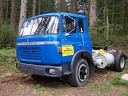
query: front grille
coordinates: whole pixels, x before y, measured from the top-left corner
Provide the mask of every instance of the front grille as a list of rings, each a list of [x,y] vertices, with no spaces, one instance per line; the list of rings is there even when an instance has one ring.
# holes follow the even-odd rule
[[[21,59],[28,60],[41,60],[42,56],[41,49],[37,47],[33,47],[31,48],[20,48],[20,53]]]

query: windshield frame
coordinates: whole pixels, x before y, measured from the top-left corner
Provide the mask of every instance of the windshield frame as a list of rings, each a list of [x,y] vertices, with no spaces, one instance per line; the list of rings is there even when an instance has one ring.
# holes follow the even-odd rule
[[[60,33],[60,19],[58,15],[41,15],[41,16],[34,16],[34,17],[29,18],[25,20],[25,21],[22,23],[22,28],[20,30],[19,34],[18,34],[19,37],[22,37],[22,36],[32,36],[32,35],[48,35],[48,34],[53,34],[55,35]],[[57,21],[58,24],[56,24],[57,26],[56,27],[57,27],[56,33],[53,33],[51,32],[51,33],[39,33],[39,34],[31,34],[32,33],[32,28],[31,28],[30,34],[29,35],[23,35],[23,32],[20,32],[25,29],[22,29],[25,23],[31,21],[31,20],[39,19],[39,18],[45,18],[45,17],[55,17],[56,18],[56,20],[59,20]],[[40,24],[38,25],[38,27],[36,28],[35,33],[37,30]],[[33,27],[33,24],[32,27]],[[55,26],[55,24],[54,25]],[[51,21],[50,21],[51,22]],[[41,22],[40,22],[41,23]],[[55,23],[55,22],[54,22]]]

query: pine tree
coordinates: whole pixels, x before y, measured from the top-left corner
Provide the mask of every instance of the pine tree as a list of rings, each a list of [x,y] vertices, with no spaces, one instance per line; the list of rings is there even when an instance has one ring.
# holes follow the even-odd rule
[[[32,9],[33,7],[32,12],[32,16],[35,16],[36,14],[36,0],[33,0],[33,3],[32,7],[33,5]]]
[[[3,0],[0,0],[0,23],[4,22],[3,21]]]
[[[95,21],[96,23],[97,15],[96,17],[97,10],[96,12],[97,8],[97,0],[90,0],[90,13],[89,11],[90,15],[90,23],[89,21],[90,25],[90,26],[94,25]]]
[[[14,31],[15,27],[15,0],[11,0],[11,30]]]
[[[120,3],[120,20],[121,28],[119,32],[119,33],[122,37],[124,34],[124,29],[125,23],[124,25],[125,21],[124,22],[125,18],[125,0],[121,0]]]
[[[26,19],[26,13],[27,7],[26,9],[27,4],[26,6],[27,3],[27,0],[21,0],[21,5],[20,14],[19,27],[19,33],[22,26],[23,21]]]

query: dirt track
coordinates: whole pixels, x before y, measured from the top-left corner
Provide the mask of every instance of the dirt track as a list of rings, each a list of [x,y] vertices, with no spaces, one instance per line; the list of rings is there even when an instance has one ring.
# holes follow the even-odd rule
[[[50,78],[45,78],[41,81],[36,81],[32,79],[30,75],[28,75],[21,73],[17,71],[17,74],[7,73],[0,77],[1,82],[0,85],[0,96],[115,96],[122,96],[128,88],[123,87],[119,87],[122,89],[118,89],[118,86],[113,86],[108,83],[112,80],[113,80],[115,74],[118,74],[115,72],[113,72],[109,70],[99,70],[90,76],[90,77],[88,81],[87,85],[86,85],[82,87],[72,87],[67,83],[65,83],[59,80],[60,79]],[[123,72],[125,73],[128,71],[126,70]]]

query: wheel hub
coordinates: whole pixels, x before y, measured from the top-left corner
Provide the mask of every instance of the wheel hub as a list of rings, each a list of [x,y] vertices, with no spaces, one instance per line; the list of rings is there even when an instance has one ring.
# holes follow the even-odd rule
[[[87,76],[86,77],[87,73],[87,69],[85,65],[83,63],[79,68],[78,74],[79,78],[81,81],[85,81]]]
[[[125,64],[125,59],[122,57],[120,60],[120,67],[123,68]]]

